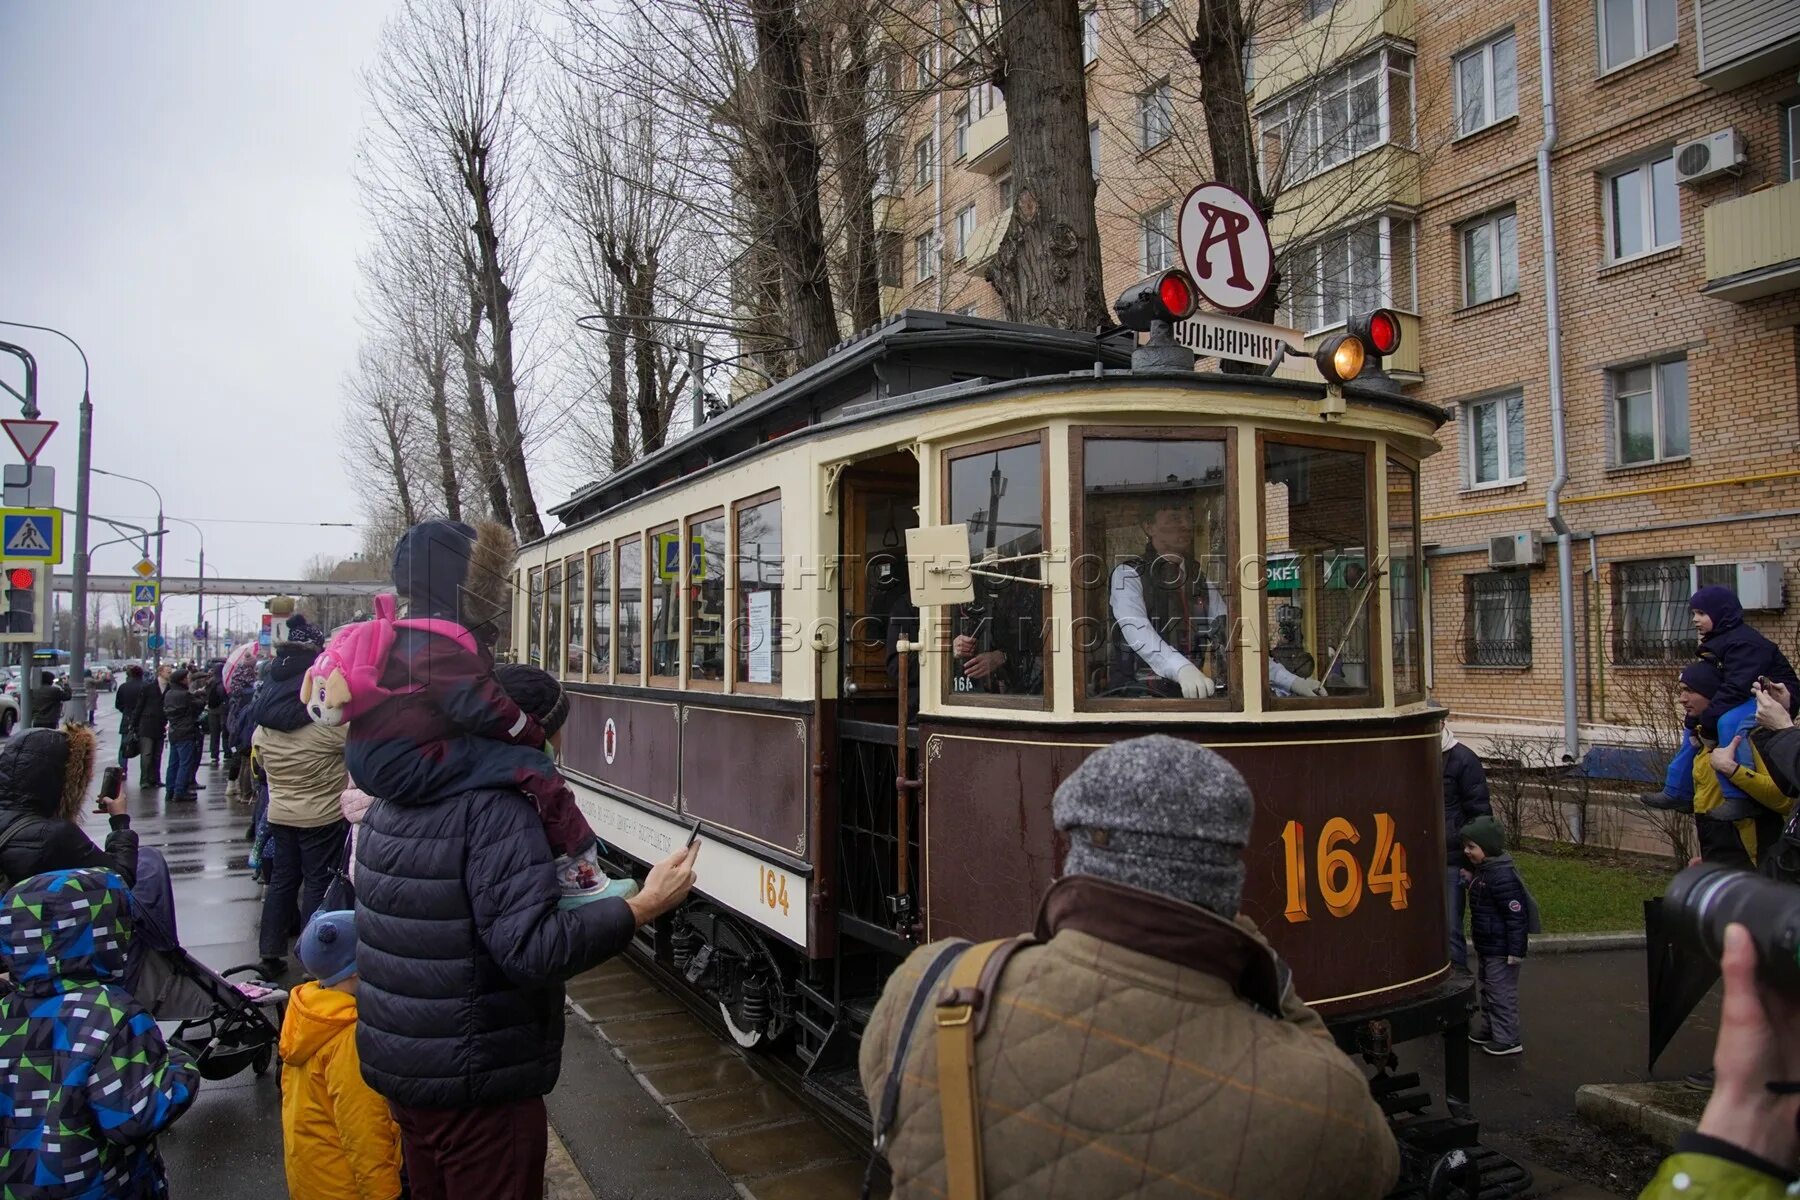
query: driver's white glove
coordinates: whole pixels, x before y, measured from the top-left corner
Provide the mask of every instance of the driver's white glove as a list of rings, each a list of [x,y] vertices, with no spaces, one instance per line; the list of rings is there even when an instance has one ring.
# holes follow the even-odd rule
[[[1212,697],[1215,692],[1215,683],[1201,671],[1198,667],[1188,664],[1179,669],[1175,681],[1181,690],[1184,699],[1203,699]]]
[[[1294,695],[1322,698],[1329,696],[1327,690],[1320,681],[1309,678],[1297,678],[1288,686]]]

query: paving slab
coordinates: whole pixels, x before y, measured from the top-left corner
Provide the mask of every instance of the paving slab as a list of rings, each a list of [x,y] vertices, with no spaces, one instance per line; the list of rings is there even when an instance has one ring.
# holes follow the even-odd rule
[[[806,1115],[804,1107],[784,1090],[773,1084],[764,1084],[750,1089],[676,1103],[670,1107],[677,1118],[694,1135],[706,1137],[783,1121],[791,1121]]]
[[[758,1176],[792,1172],[831,1162],[849,1160],[850,1149],[843,1139],[811,1118],[801,1121],[710,1138],[705,1143],[707,1150],[725,1171],[732,1176]]]
[[[867,1162],[852,1160],[817,1167],[783,1175],[738,1182],[738,1190],[744,1200],[857,1200]],[[890,1194],[890,1187],[880,1172],[871,1194],[874,1200],[885,1200]]]
[[[719,1058],[738,1058],[736,1052],[711,1033],[704,1033],[695,1036],[635,1045],[619,1051],[635,1070],[641,1071],[704,1059]]]
[[[685,1012],[677,1012],[605,1021],[596,1026],[597,1031],[608,1043],[623,1049],[636,1045],[690,1037],[707,1031],[692,1015]]]
[[[640,1072],[638,1076],[657,1099],[670,1102],[727,1091],[748,1089],[762,1082],[761,1077],[735,1056],[673,1065]]]
[[[1635,1083],[1583,1085],[1576,1093],[1576,1111],[1582,1118],[1601,1127],[1639,1135],[1670,1151],[1680,1135],[1695,1128],[1707,1101],[1707,1093],[1672,1082]]]

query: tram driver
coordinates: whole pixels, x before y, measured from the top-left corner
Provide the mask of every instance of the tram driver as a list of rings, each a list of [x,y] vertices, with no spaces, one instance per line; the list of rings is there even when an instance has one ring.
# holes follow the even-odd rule
[[[1149,500],[1140,511],[1140,524],[1147,540],[1140,556],[1121,562],[1111,573],[1109,594],[1112,626],[1108,655],[1108,689],[1142,686],[1165,698],[1202,699],[1214,696],[1226,675],[1226,655],[1230,654],[1229,611],[1224,594],[1193,555],[1195,518],[1187,498],[1163,495]],[[1277,696],[1325,697],[1326,689],[1318,680],[1299,675],[1272,657],[1269,662],[1270,682]]]

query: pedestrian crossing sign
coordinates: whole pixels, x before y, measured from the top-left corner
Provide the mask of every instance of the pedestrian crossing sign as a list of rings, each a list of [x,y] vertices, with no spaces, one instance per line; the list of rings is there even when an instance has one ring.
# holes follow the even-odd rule
[[[159,585],[155,582],[143,582],[132,585],[132,605],[137,606],[155,606],[159,600]]]
[[[27,560],[58,564],[62,558],[62,513],[59,509],[27,508],[0,508],[0,555],[8,559]]]

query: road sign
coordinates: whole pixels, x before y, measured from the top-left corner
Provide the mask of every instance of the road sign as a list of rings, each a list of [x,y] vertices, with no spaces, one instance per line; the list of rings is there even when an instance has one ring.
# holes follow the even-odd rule
[[[1175,340],[1202,356],[1265,364],[1273,361],[1280,346],[1284,344],[1300,354],[1305,354],[1305,337],[1301,331],[1246,320],[1242,318],[1207,312],[1197,312],[1190,318],[1175,324],[1173,330]]]
[[[163,636],[156,634],[151,634],[146,640],[147,648],[153,651],[161,649],[165,645],[166,640]]]
[[[62,557],[62,534],[61,511],[51,508],[0,508],[0,557],[54,563],[60,562]]]
[[[55,506],[55,469],[49,466],[13,463],[3,465],[4,494],[2,498],[4,507],[49,508]]]
[[[156,564],[148,558],[143,558],[131,568],[140,579],[148,579],[156,573]]]
[[[1269,288],[1274,270],[1274,251],[1266,223],[1246,197],[1228,185],[1214,182],[1197,186],[1184,201],[1178,219],[1178,244],[1182,267],[1191,274],[1202,297],[1224,312],[1236,312],[1253,306]]]
[[[132,604],[137,605],[155,606],[159,600],[159,585],[154,582],[142,582],[132,585]]]
[[[3,602],[0,606],[0,643],[36,643],[44,640],[49,627],[49,572],[40,561],[4,565],[0,575],[4,576]]]
[[[0,425],[18,449],[27,463],[34,462],[45,443],[58,426],[58,422],[50,420],[10,419],[0,419]]]
[[[133,623],[142,628],[149,628],[155,624],[155,609],[151,607],[137,607],[132,614]]]

